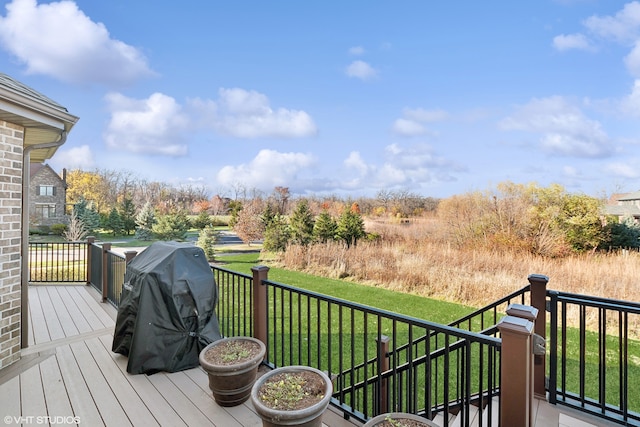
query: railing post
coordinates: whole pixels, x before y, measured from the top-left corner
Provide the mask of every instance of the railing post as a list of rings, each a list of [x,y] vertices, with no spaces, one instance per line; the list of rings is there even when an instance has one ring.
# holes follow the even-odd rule
[[[110,243],[103,243],[102,248],[102,302],[106,302],[108,295],[108,252],[111,248],[112,244]]]
[[[390,368],[389,355],[389,345],[390,339],[388,336],[382,335],[377,340],[377,361],[379,368],[379,373],[387,372]],[[388,378],[380,379],[378,401],[379,414],[385,413],[389,412],[389,399]]]
[[[533,321],[506,315],[497,326],[500,332],[502,341],[500,366],[501,372],[500,397],[500,426],[532,426],[532,413],[533,397],[531,391],[531,371],[532,355],[531,338],[534,327]]]
[[[253,329],[253,334],[254,338],[258,339],[267,345],[267,289],[265,285],[263,285],[263,280],[268,280],[268,275],[269,267],[260,265],[251,268],[253,275],[253,311],[252,315]]]
[[[92,258],[92,246],[95,242],[95,237],[93,236],[89,236],[88,238],[87,236],[86,257],[86,284],[89,285],[91,284],[91,280]]]
[[[137,251],[126,251],[124,252],[125,258],[125,262],[127,263],[137,256]]]
[[[531,294],[531,305],[537,309],[539,314],[535,322],[535,327],[534,332],[546,341],[546,302],[547,286],[549,279],[546,275],[532,274],[527,277],[530,284]],[[546,359],[545,355],[534,355],[534,393],[537,398],[546,399],[545,374],[546,376]]]
[[[534,323],[534,325],[539,312],[535,307],[521,304],[510,304],[507,308],[506,313],[507,315],[524,319]],[[533,360],[535,357],[535,351],[533,351],[535,338],[533,334],[531,341],[531,351],[533,355],[529,365],[529,392],[531,396],[534,396],[534,365]],[[531,413],[531,425],[533,425],[533,413]]]

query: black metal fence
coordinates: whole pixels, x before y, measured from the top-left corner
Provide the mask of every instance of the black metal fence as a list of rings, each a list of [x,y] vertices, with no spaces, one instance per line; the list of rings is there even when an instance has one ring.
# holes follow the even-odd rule
[[[550,316],[549,375],[549,402],[561,404],[625,425],[640,425],[640,330],[640,304],[636,303],[553,291],[548,291]]]
[[[35,283],[86,283],[87,277],[87,242],[29,242],[29,281]]]
[[[465,426],[472,408],[478,408],[481,426],[496,420],[496,401],[491,399],[499,386],[500,339],[400,315],[300,289],[273,281],[263,280],[261,285],[266,287],[265,317],[251,320],[254,312],[253,277],[217,267],[212,267],[220,295],[217,313],[223,335],[250,335],[255,332],[253,322],[266,326],[267,364],[272,367],[300,364],[312,366],[330,373],[334,383],[333,405],[338,407],[347,415],[363,421],[372,416],[392,410],[418,413],[431,419],[439,415],[446,422],[456,413]]]

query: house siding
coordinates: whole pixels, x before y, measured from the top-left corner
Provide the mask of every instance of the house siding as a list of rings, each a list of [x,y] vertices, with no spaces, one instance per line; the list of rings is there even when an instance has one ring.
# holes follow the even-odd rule
[[[64,223],[68,222],[65,215],[66,193],[66,184],[62,178],[48,166],[44,165],[31,177],[29,185],[29,208],[30,226],[34,226],[45,225],[50,226],[54,224]],[[55,216],[43,217],[38,212],[38,207],[44,205],[50,205],[55,206]],[[55,190],[55,194],[51,195],[39,195],[38,190],[42,186],[52,186]]]
[[[23,128],[0,120],[0,369],[20,359],[21,321],[21,222],[23,150],[23,141],[24,133]]]

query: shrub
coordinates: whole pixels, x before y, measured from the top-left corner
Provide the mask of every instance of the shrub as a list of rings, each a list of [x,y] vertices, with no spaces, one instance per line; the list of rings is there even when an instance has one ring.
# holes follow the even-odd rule
[[[67,229],[68,228],[66,224],[60,223],[56,223],[58,224],[53,224],[51,227],[51,232],[56,235],[63,235]]]

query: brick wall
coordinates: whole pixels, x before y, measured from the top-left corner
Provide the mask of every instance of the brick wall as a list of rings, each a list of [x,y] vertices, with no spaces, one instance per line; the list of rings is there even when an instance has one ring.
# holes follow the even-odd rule
[[[0,120],[0,369],[20,359],[21,285],[21,224],[23,137],[24,133],[23,128]]]
[[[29,213],[31,225],[49,225],[64,223],[68,223],[65,213],[66,195],[65,183],[60,176],[49,167],[47,166],[39,169],[37,173],[30,178],[29,185]],[[55,205],[55,215],[47,218],[38,215],[36,206],[40,204]],[[55,188],[55,195],[38,195],[38,187],[44,185],[49,185]]]

